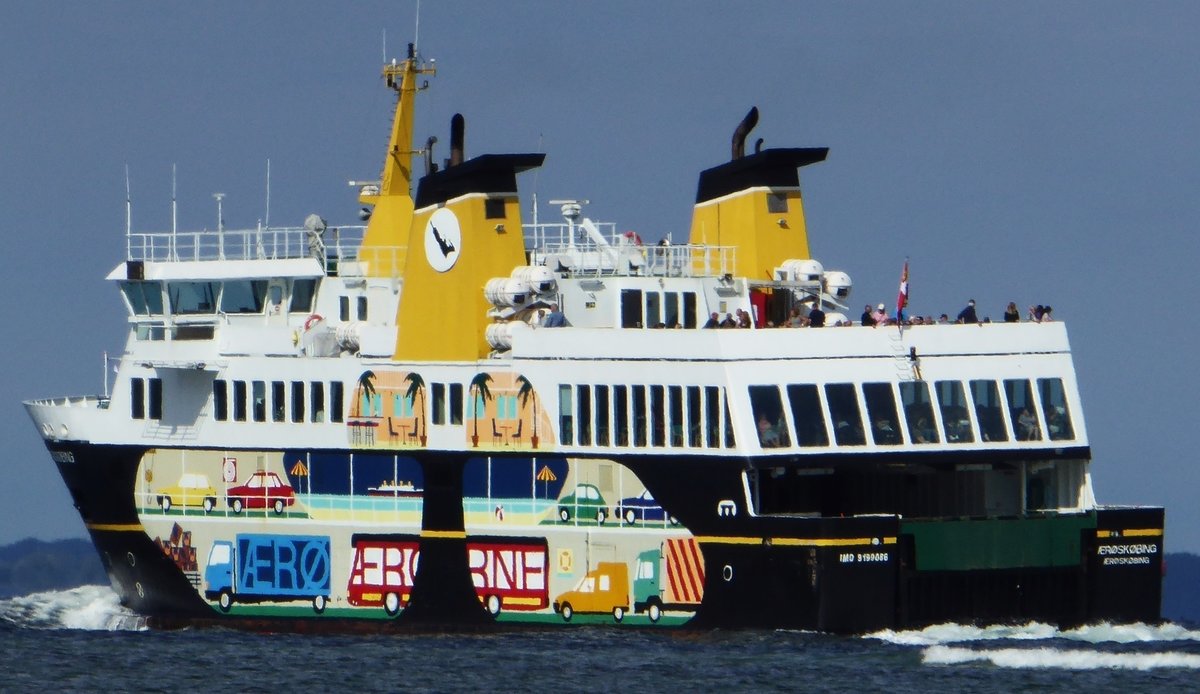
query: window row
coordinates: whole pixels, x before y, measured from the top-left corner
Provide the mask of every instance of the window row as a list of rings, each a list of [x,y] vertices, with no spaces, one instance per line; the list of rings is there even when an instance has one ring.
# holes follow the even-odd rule
[[[559,385],[559,439],[564,445],[605,446],[718,448],[736,446],[732,422],[724,389],[716,386],[610,385]]]
[[[262,313],[266,307],[271,307],[273,312],[278,312],[287,290],[290,313],[311,313],[317,279],[295,279],[290,281],[276,280],[184,281],[159,282],[155,281],[125,281],[120,284],[133,315],[164,315],[164,305],[169,307],[172,315],[199,315],[219,312],[229,314],[249,314]]]
[[[216,421],[246,421],[265,422],[269,420],[273,422],[322,423],[326,421],[327,399],[327,386],[326,382],[282,381],[227,381],[218,379],[213,382],[213,416]],[[328,382],[328,400],[329,422],[342,422],[344,409],[344,384],[339,381]]]
[[[946,380],[930,383],[922,381],[883,383],[792,384],[782,387],[787,403],[787,414],[779,385],[750,385],[749,397],[761,447],[829,447],[831,436],[837,446],[866,446],[868,434],[875,445],[958,443],[1019,441],[1072,440],[1075,436],[1061,378],[1038,378],[1036,392],[1028,379],[978,380],[963,382]]]
[[[697,327],[697,294],[693,292],[664,292],[623,289],[621,293],[621,328],[679,328],[693,329]]]

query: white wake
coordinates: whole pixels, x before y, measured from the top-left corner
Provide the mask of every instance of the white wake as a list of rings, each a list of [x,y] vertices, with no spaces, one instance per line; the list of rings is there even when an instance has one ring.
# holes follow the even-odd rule
[[[1039,668],[1044,669],[1089,670],[1112,669],[1145,671],[1162,668],[1189,669],[1200,669],[1200,655],[1178,652],[1126,653],[1079,649],[1059,649],[1046,647],[1030,648],[977,649],[955,646],[936,645],[926,648],[922,655],[923,663],[933,665],[956,665],[974,663],[989,663],[997,667],[1027,669]]]
[[[65,629],[111,631],[138,631],[147,629],[145,619],[120,606],[117,596],[108,586],[90,585],[63,591],[53,591],[0,600],[0,619],[18,627],[38,629]]]
[[[1114,643],[1118,644],[1186,641],[1200,642],[1200,632],[1172,623],[1149,625],[1140,623],[1126,624],[1103,624],[1089,625],[1063,631],[1053,626],[1036,622],[1023,625],[1002,625],[983,627],[954,624],[934,625],[921,630],[900,631],[884,630],[863,636],[899,645],[930,646],[985,641],[1011,640],[1016,641],[1035,641],[1057,639],[1095,644]]]

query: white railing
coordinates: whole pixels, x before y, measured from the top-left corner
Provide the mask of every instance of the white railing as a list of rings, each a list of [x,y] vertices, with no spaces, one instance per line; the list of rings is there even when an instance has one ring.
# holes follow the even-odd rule
[[[614,223],[596,223],[585,219],[578,223],[549,223],[524,225],[525,246],[534,262],[544,262],[551,256],[571,259],[571,274],[578,276],[603,275],[637,275],[672,277],[736,276],[736,246],[727,246],[655,244],[645,246],[639,237],[631,232],[618,233]]]
[[[322,235],[302,227],[261,227],[247,229],[188,232],[128,232],[127,237],[127,259],[134,261],[173,262],[222,260],[252,260],[315,257],[325,263],[331,260],[356,260],[365,230],[363,226],[328,228]]]

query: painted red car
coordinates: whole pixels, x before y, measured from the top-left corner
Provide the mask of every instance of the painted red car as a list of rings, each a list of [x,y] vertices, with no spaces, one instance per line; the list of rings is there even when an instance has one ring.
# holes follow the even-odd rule
[[[282,481],[276,473],[263,471],[259,471],[252,474],[244,484],[229,488],[226,493],[228,506],[236,513],[240,513],[243,508],[272,508],[276,514],[282,514],[285,508],[295,504],[294,489]]]

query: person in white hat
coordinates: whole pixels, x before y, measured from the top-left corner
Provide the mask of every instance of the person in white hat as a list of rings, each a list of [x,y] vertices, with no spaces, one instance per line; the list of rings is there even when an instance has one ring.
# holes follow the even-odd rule
[[[878,326],[883,326],[888,324],[889,322],[888,316],[886,312],[886,307],[884,303],[878,303],[874,316],[875,324]]]

